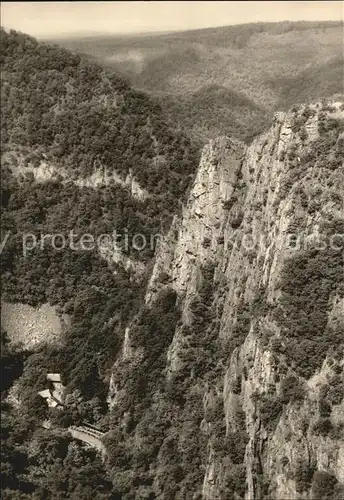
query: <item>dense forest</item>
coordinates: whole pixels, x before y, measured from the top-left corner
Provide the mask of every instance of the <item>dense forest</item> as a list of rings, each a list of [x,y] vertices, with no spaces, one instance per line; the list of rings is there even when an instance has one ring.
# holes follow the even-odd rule
[[[1,33],[2,95],[2,144],[6,151],[14,147],[30,148],[31,160],[38,164],[44,153],[48,161],[65,168],[75,176],[84,177],[93,173],[95,168],[104,167],[109,172],[115,170],[123,179],[130,170],[142,187],[148,187],[153,194],[166,196],[167,190],[175,199],[183,194],[195,168],[195,149],[186,136],[179,133],[164,119],[160,107],[154,103],[143,93],[135,91],[120,77],[108,74],[98,65],[58,47],[39,43],[29,36],[14,32],[6,33],[3,29]],[[172,199],[168,199],[166,206],[171,207]]]
[[[56,46],[49,46],[21,33],[1,31],[2,97],[2,203],[3,231],[11,231],[11,237],[3,255],[2,271],[6,276],[4,292],[11,300],[17,299],[34,305],[48,300],[52,303],[69,302],[77,287],[67,289],[67,279],[62,277],[71,273],[75,280],[80,281],[79,267],[84,266],[90,281],[101,287],[98,273],[97,254],[73,255],[70,265],[48,252],[35,251],[30,264],[19,254],[18,237],[25,232],[51,234],[55,233],[66,234],[73,229],[79,234],[90,233],[96,236],[126,229],[130,235],[139,233],[147,237],[167,228],[172,216],[185,192],[198,162],[198,148],[164,119],[160,108],[142,93],[133,91],[123,79],[105,73],[101,67]],[[149,195],[145,200],[135,198],[125,186],[110,182],[98,188],[76,186],[72,179],[82,179],[105,170],[110,176],[113,171],[123,180],[130,173],[140,186],[149,190]],[[53,165],[57,172],[63,172],[64,178],[58,176],[41,183],[35,182],[35,170],[44,165]],[[125,250],[131,258],[146,261],[153,256],[154,248],[149,247],[140,252],[130,247]],[[48,285],[50,275],[55,277],[55,286]]]
[[[63,250],[63,256],[47,242],[43,249],[39,246],[25,256],[22,249],[22,235],[60,234],[66,237],[72,229],[78,236],[87,233],[96,236],[126,230],[129,235],[142,234],[149,240],[150,236],[166,230],[186,191],[198,163],[199,147],[162,115],[161,108],[142,92],[134,91],[123,78],[104,72],[101,66],[59,47],[38,42],[30,36],[1,29],[2,161],[1,192],[2,240],[7,231],[10,235],[1,255],[2,299],[37,306],[48,302],[71,317],[71,327],[65,332],[63,345],[57,348],[43,347],[34,353],[22,351],[8,342],[7,333],[2,331],[3,395],[19,375],[23,402],[20,412],[3,401],[5,451],[2,455],[4,498],[61,498],[61,494],[74,498],[94,498],[94,483],[99,484],[96,498],[118,498],[102,472],[98,458],[70,440],[65,432],[49,440],[49,451],[42,452],[48,438],[44,429],[32,434],[47,412],[36,392],[44,387],[46,367],[63,375],[69,394],[74,395],[81,389],[79,397],[85,406],[71,407],[71,414],[66,413],[60,427],[85,419],[98,421],[104,417],[106,390],[103,380],[116,357],[121,344],[124,324],[138,311],[146,278],[145,273],[137,279],[119,262],[109,263],[100,256],[97,247],[91,251]],[[123,180],[129,175],[150,194],[144,199],[135,198],[125,185],[111,181],[97,187],[76,185],[74,179],[86,179],[100,171],[118,175]],[[133,262],[138,261],[147,266],[154,253],[154,247],[148,246],[141,251],[130,246],[122,251]],[[53,165],[59,175],[37,183],[34,172],[44,165]],[[31,438],[38,444],[32,457],[26,447]]]

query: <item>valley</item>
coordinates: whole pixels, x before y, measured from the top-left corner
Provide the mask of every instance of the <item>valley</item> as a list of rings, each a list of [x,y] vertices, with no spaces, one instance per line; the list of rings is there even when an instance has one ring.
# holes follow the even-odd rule
[[[343,276],[344,118],[342,22],[252,24],[136,37],[96,37],[59,40],[55,46],[14,30],[1,29],[2,141],[1,159],[2,397],[2,487],[4,499],[79,500],[342,500],[344,493]],[[67,241],[71,231],[79,240],[98,242],[92,247],[56,248],[56,234]],[[63,404],[49,405],[43,396],[56,387],[46,374],[57,376],[63,391]],[[144,245],[99,245],[99,238],[116,232]],[[23,241],[41,242],[45,244],[23,245]]]
[[[296,22],[266,23],[262,22],[236,26],[227,26],[182,32],[142,36],[68,38],[53,40],[69,49],[86,54],[109,69],[120,73],[134,86],[147,92],[156,98],[166,112],[187,131],[203,143],[220,135],[231,135],[248,142],[268,127],[275,111],[290,109],[294,104],[314,101],[322,97],[342,92],[343,62],[342,22]]]

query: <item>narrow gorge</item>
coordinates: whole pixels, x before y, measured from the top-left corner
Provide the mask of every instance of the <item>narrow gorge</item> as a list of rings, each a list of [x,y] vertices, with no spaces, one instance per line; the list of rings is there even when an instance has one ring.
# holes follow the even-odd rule
[[[1,286],[1,335],[2,497],[6,500],[344,500],[344,274],[344,123],[342,22],[288,22],[262,22],[167,33],[67,39],[58,47],[9,28],[1,28]],[[131,74],[132,54],[141,54],[140,73]]]

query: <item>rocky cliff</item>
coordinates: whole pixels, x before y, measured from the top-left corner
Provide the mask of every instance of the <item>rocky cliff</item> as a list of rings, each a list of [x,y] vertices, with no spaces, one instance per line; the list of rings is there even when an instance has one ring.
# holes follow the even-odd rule
[[[335,101],[300,107],[287,113],[277,113],[270,129],[248,146],[224,136],[212,141],[204,149],[199,168],[181,216],[175,218],[168,235],[160,245],[146,295],[146,304],[125,335],[122,358],[116,362],[111,379],[109,399],[113,424],[122,430],[108,434],[108,444],[115,438],[120,450],[126,449],[131,471],[126,473],[119,459],[109,463],[118,484],[139,477],[138,499],[152,492],[159,498],[226,500],[231,498],[289,500],[299,499],[342,498],[344,485],[343,318],[343,212],[344,104]]]

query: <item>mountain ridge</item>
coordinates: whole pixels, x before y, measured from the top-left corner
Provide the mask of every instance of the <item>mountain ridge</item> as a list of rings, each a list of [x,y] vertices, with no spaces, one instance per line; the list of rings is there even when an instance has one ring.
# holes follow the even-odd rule
[[[87,54],[108,68],[119,72],[127,77],[134,86],[157,96],[158,101],[174,120],[181,123],[185,130],[206,142],[218,135],[234,135],[249,142],[267,127],[275,111],[289,108],[292,104],[313,101],[342,91],[343,53],[343,22],[281,22],[277,23],[256,23],[181,32],[156,37],[115,39],[109,37],[98,40],[63,42],[68,48]],[[227,133],[230,120],[225,119],[210,130],[205,126],[199,127],[205,115],[207,123],[213,121],[219,108],[210,102],[198,113],[192,94],[212,84],[217,84],[263,108],[264,112],[260,114],[257,129],[255,115],[251,116],[253,108],[248,103],[243,119],[240,112],[234,112],[234,122],[241,125],[237,134],[235,125]],[[331,78],[319,80],[319,74],[326,75],[326,65],[332,61],[337,63]],[[291,83],[295,88],[295,94],[292,99],[284,95]],[[269,85],[275,78],[280,79],[279,87]],[[166,95],[167,107],[160,97],[161,91]],[[302,74],[308,71],[307,83],[303,83]],[[225,110],[228,106],[225,99],[219,103]],[[184,104],[179,104],[178,99]]]

